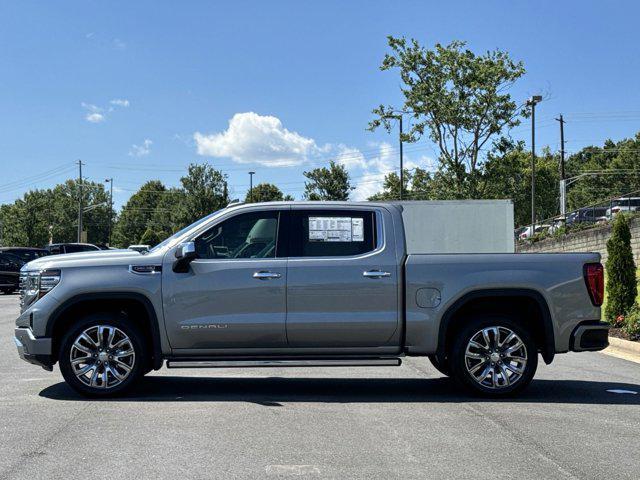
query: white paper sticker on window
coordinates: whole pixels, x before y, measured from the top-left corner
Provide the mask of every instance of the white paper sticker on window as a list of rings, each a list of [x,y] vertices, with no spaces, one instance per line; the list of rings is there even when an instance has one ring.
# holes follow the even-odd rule
[[[352,236],[352,242],[360,242],[364,241],[363,222],[363,218],[351,218]]]
[[[309,217],[309,241],[342,242],[359,242],[364,241],[363,230],[363,218],[339,217]]]

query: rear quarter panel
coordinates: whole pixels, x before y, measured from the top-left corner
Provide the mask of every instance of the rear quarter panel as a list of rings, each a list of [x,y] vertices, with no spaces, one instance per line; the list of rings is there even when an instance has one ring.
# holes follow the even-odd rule
[[[437,348],[439,327],[444,315],[458,299],[473,291],[496,289],[528,289],[539,293],[547,303],[553,326],[556,352],[568,351],[570,335],[577,324],[583,321],[600,319],[600,308],[592,305],[583,276],[583,264],[601,261],[598,253],[574,253],[568,254],[421,254],[408,256],[405,263],[406,287],[405,293],[406,311],[406,345],[408,353],[419,354],[434,353]]]

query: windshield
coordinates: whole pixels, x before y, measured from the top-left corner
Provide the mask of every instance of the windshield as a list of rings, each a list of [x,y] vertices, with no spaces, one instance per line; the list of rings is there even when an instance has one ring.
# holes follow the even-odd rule
[[[221,210],[217,210],[210,214],[183,228],[155,246],[148,251],[152,252],[156,251],[170,244],[175,239],[179,237],[189,230],[203,223],[214,216],[218,214]]]

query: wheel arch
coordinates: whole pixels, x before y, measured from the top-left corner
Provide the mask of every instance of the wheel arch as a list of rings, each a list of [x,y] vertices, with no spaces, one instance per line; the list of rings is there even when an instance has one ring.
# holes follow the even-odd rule
[[[531,313],[527,319],[539,322],[532,325],[536,339],[545,363],[550,364],[555,356],[555,336],[551,314],[546,300],[541,293],[532,289],[506,288],[498,289],[480,289],[466,293],[449,306],[441,318],[438,335],[438,345],[436,354],[443,362],[446,358],[452,339],[460,320],[467,314],[480,311],[486,313],[511,313],[517,301],[526,301],[531,306],[535,306],[535,311]],[[498,307],[490,307],[490,301],[501,300]]]
[[[127,310],[133,307],[145,313],[146,317],[142,326],[149,338],[152,364],[152,368],[156,370],[162,367],[162,353],[158,317],[150,299],[141,293],[131,292],[103,292],[101,293],[92,293],[80,294],[70,298],[57,307],[49,318],[46,328],[46,336],[52,338],[52,354],[56,356],[60,340],[59,330],[70,314],[77,313],[87,313],[99,311],[116,311]]]

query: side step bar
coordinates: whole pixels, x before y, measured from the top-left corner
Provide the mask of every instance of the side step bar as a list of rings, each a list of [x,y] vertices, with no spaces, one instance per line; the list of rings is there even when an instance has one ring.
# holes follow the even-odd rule
[[[368,366],[400,366],[402,362],[400,358],[366,358],[362,359],[296,359],[232,360],[179,360],[173,359],[166,362],[167,368],[234,368],[279,367],[323,367]]]

